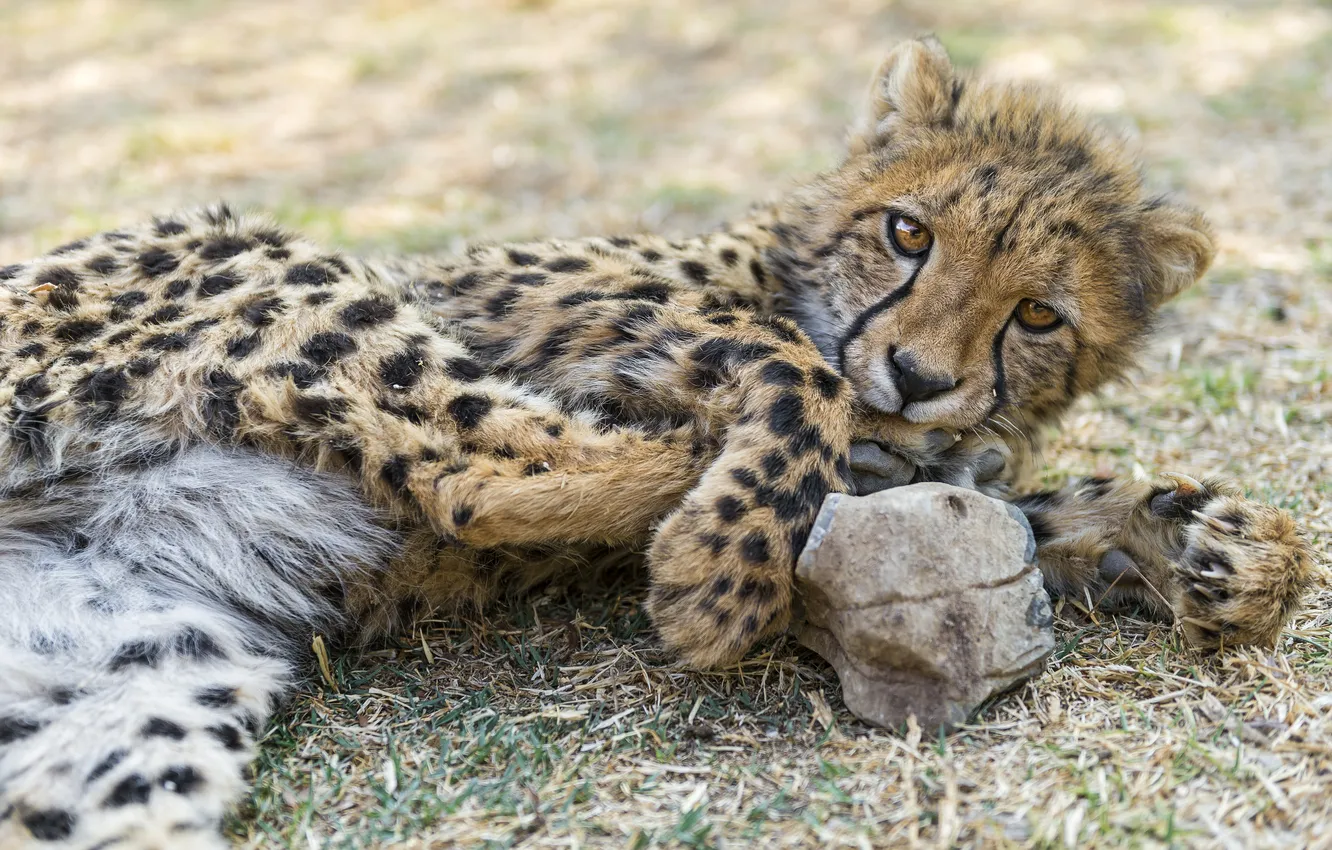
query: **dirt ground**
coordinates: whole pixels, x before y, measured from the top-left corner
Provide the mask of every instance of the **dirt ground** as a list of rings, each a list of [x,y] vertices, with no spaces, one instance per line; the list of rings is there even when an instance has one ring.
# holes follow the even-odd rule
[[[1134,379],[1078,406],[1046,457],[1049,477],[1173,470],[1234,476],[1255,495],[1295,510],[1325,562],[1332,533],[1332,427],[1332,4],[1311,2],[1143,2],[1139,0],[913,3],[860,0],[453,0],[449,2],[0,0],[0,265],[96,229],[221,196],[356,251],[449,250],[465,240],[707,228],[836,159],[851,104],[880,55],[901,37],[934,30],[960,62],[997,76],[1055,82],[1077,103],[1138,137],[1154,182],[1206,208],[1219,233],[1222,255],[1205,285],[1176,304]],[[252,799],[228,827],[239,847],[423,847],[1052,846],[1332,847],[1332,593],[1324,584],[1275,651],[1237,651],[1212,659],[1185,650],[1171,627],[1062,606],[1056,658],[1040,679],[989,707],[972,726],[941,740],[869,730],[844,711],[831,670],[790,641],[777,641],[736,669],[708,675],[686,672],[657,649],[641,607],[641,582],[516,601],[482,617],[424,623],[398,645],[332,663],[336,689],[318,678],[269,732]]]

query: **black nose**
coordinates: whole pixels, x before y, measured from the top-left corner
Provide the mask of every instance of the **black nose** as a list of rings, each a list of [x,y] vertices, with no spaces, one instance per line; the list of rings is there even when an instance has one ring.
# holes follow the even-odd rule
[[[927,401],[956,387],[956,380],[945,376],[933,376],[925,374],[920,371],[919,363],[914,355],[908,351],[894,350],[891,355],[891,360],[896,368],[896,383],[902,398],[903,406],[910,403]]]

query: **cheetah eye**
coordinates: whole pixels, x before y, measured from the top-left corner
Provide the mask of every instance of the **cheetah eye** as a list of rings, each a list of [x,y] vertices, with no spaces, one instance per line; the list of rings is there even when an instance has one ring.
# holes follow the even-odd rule
[[[1030,299],[1023,299],[1018,304],[1014,313],[1020,324],[1027,330],[1037,332],[1046,332],[1056,328],[1063,323],[1062,317],[1051,307],[1041,302]]]
[[[913,219],[897,214],[889,214],[887,227],[890,239],[895,249],[904,256],[915,257],[923,255],[931,248],[933,241],[932,233]]]

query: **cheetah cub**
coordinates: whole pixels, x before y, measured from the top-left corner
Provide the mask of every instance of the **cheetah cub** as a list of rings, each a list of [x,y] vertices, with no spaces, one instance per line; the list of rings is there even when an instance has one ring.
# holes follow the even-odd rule
[[[220,819],[245,791],[244,774],[267,718],[305,669],[312,633],[374,638],[420,608],[439,609],[547,580],[610,549],[646,547],[652,578],[648,607],[665,643],[694,665],[728,664],[789,622],[794,559],[826,494],[931,479],[995,487],[1016,476],[1025,445],[1079,396],[1120,375],[1141,347],[1155,311],[1205,272],[1214,249],[1200,214],[1144,194],[1137,168],[1118,144],[1038,90],[983,83],[959,74],[933,39],[899,46],[875,74],[843,164],[745,220],[685,241],[643,236],[476,247],[459,256],[370,262],[348,257],[222,206],[97,235],[0,272],[0,846],[135,849],[221,847]],[[1298,605],[1311,564],[1287,514],[1245,499],[1228,483],[1167,476],[1152,484],[1098,479],[1016,499],[1032,520],[1050,587],[1175,617],[1196,646],[1273,641]]]

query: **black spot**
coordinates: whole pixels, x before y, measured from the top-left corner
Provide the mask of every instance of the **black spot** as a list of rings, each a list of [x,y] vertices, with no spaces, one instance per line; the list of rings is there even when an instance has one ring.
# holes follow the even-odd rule
[[[731,475],[733,479],[748,489],[753,489],[759,486],[760,480],[757,474],[753,470],[742,468],[731,469]]]
[[[112,770],[129,754],[127,749],[116,749],[111,752],[90,771],[85,781],[87,784],[91,784]]]
[[[397,312],[397,306],[383,295],[369,298],[361,299],[349,304],[341,310],[339,315],[343,324],[349,328],[355,330],[372,327],[394,319]]]
[[[730,543],[730,539],[724,535],[713,533],[705,533],[699,535],[698,539],[701,544],[707,547],[713,556],[717,556],[721,554]]]
[[[146,377],[156,370],[158,362],[148,357],[140,357],[133,360],[126,364],[126,372],[133,377]]]
[[[672,293],[670,286],[662,282],[647,282],[637,284],[619,293],[615,293],[612,297],[621,300],[641,300],[659,303],[664,303],[668,301]]]
[[[42,324],[38,321],[33,320],[25,322],[21,327],[20,330],[25,337],[31,335],[42,329]]]
[[[75,252],[88,246],[88,242],[85,238],[64,244],[53,249],[48,253],[52,255],[61,255]]]
[[[738,253],[733,248],[726,248],[721,251],[719,256],[723,263],[728,267],[733,267],[737,264],[739,257]]]
[[[613,237],[609,237],[607,241],[615,247],[624,249],[633,247],[636,244],[634,239],[628,237],[618,236]]]
[[[144,323],[152,325],[163,324],[180,318],[184,312],[182,308],[176,305],[169,305],[160,308],[145,318]]]
[[[300,348],[302,355],[318,365],[326,366],[342,358],[356,350],[356,344],[350,336],[339,332],[323,332],[311,336]]]
[[[515,287],[507,287],[489,299],[486,303],[485,308],[491,317],[497,318],[509,312],[515,303],[521,296],[521,290]]]
[[[304,303],[310,306],[319,306],[333,300],[333,293],[326,291],[318,291],[307,295],[304,299]]]
[[[240,411],[238,401],[239,394],[244,388],[244,384],[233,375],[223,370],[214,369],[206,374],[203,381],[204,394],[201,403],[201,411],[205,422],[212,434],[221,438],[229,438],[240,421]]]
[[[835,373],[825,367],[817,367],[812,371],[814,386],[824,398],[829,399],[836,398],[840,392],[843,384],[843,379]]]
[[[44,356],[46,352],[45,346],[37,342],[27,344],[15,352],[15,357],[20,359],[27,358],[40,358]]]
[[[9,744],[27,737],[39,731],[45,725],[34,719],[15,717],[0,717],[0,745]]]
[[[274,320],[274,316],[284,308],[284,302],[279,297],[269,297],[254,300],[245,305],[240,312],[241,317],[252,324],[262,327],[271,324]]]
[[[691,260],[684,260],[679,265],[680,269],[688,278],[698,284],[703,285],[708,284],[710,280],[710,274],[708,268],[703,264],[697,261]]]
[[[165,237],[185,233],[187,229],[185,225],[179,222],[168,219],[166,220],[160,220],[155,223],[154,230],[157,235],[161,237]]]
[[[578,292],[571,292],[565,296],[561,296],[557,302],[558,306],[577,306],[580,304],[588,304],[592,301],[605,301],[609,296],[604,292],[595,292],[589,289],[579,289]]]
[[[181,740],[187,735],[187,730],[175,722],[159,717],[152,717],[143,726],[140,733],[144,738],[163,737],[173,740]]]
[[[290,258],[291,252],[285,248],[270,248],[265,251],[265,255],[270,259],[279,262],[284,261]]]
[[[118,321],[128,317],[130,312],[133,308],[142,304],[148,300],[147,294],[138,290],[130,290],[111,297],[109,301],[113,306],[110,316],[113,320]]]
[[[41,408],[32,410],[19,410],[14,413],[11,423],[11,434],[22,455],[29,458],[44,458],[50,453],[50,447],[47,441],[47,430],[50,423],[46,414],[52,405],[49,404]]]
[[[224,658],[225,654],[213,638],[205,632],[196,627],[188,626],[173,638],[173,649],[177,654],[197,660],[203,660],[213,658]]]
[[[234,337],[226,343],[226,353],[229,358],[236,359],[242,359],[253,353],[261,343],[262,337],[260,331],[255,331],[250,334]]]
[[[86,265],[89,270],[97,274],[104,276],[108,276],[113,274],[120,270],[121,266],[116,258],[109,254],[103,254],[90,260]]]
[[[321,260],[342,274],[350,274],[350,269],[349,267],[340,256],[334,255],[328,255],[321,258]]]
[[[1049,522],[1043,514],[1039,513],[1028,512],[1024,507],[1024,513],[1032,530],[1034,539],[1038,546],[1043,545],[1051,541],[1055,537],[1054,532]]]
[[[50,395],[52,391],[45,372],[28,376],[15,383],[14,394],[15,398],[25,403],[39,401]]]
[[[768,329],[783,341],[798,344],[804,341],[797,325],[789,319],[779,316],[762,316],[755,319],[755,323]]]
[[[11,280],[16,278],[23,272],[25,267],[19,263],[0,267],[0,280]]]
[[[392,488],[397,491],[404,491],[407,484],[410,459],[402,455],[396,455],[383,464],[379,474],[381,479]]]
[[[76,816],[71,812],[61,809],[46,809],[28,812],[22,817],[22,822],[35,839],[46,841],[58,841],[66,839],[71,835],[77,822]]]
[[[52,701],[58,705],[69,705],[80,693],[69,687],[56,687],[51,689],[49,694]]]
[[[461,430],[474,430],[491,410],[493,406],[491,399],[485,396],[470,393],[460,395],[451,400],[446,409]]]
[[[238,275],[228,272],[208,275],[204,278],[199,287],[199,294],[203,297],[211,297],[233,289],[242,282]]]
[[[452,519],[455,526],[459,528],[466,525],[472,518],[475,512],[473,507],[465,505],[454,506],[452,513]]]
[[[137,335],[137,331],[131,328],[125,328],[107,337],[106,342],[109,345],[120,345],[128,341]]]
[[[762,286],[766,283],[766,274],[764,269],[758,259],[752,259],[749,264],[750,272],[756,283]]]
[[[158,784],[166,790],[183,795],[187,795],[191,793],[204,783],[204,778],[191,766],[173,766],[166,769],[158,778]]]
[[[50,284],[57,287],[71,289],[77,289],[80,285],[80,276],[71,269],[63,266],[52,266],[44,269],[35,276],[34,284]]]
[[[736,590],[736,596],[741,599],[753,598],[762,603],[770,602],[776,593],[776,586],[769,580],[750,577],[745,579]]]
[[[738,317],[732,313],[719,313],[708,316],[707,321],[711,324],[718,326],[729,326],[734,324],[738,321]]]
[[[733,496],[721,496],[716,503],[716,508],[718,515],[723,522],[732,523],[738,520],[747,512],[747,508],[743,501]]]
[[[109,808],[116,808],[134,804],[146,804],[151,794],[151,785],[141,774],[133,773],[123,779],[114,786],[103,802],[103,806]]]
[[[550,281],[546,274],[537,272],[526,272],[524,273],[515,273],[509,276],[510,282],[516,285],[529,287],[545,285]]]
[[[585,271],[590,268],[590,264],[588,260],[577,257],[566,256],[552,259],[546,262],[544,266],[548,271],[559,273],[568,273]]]
[[[152,335],[144,339],[141,344],[141,348],[158,351],[179,351],[188,348],[190,341],[190,336],[184,333],[178,332],[174,333],[165,333]]]
[[[103,413],[109,413],[123,401],[129,390],[129,380],[125,373],[118,368],[99,368],[86,375],[76,384],[75,393],[81,401],[104,407]]]
[[[646,261],[650,263],[654,263],[663,259],[663,255],[658,251],[650,249],[644,249],[639,252],[640,256]]]
[[[284,233],[278,230],[269,228],[254,232],[253,236],[259,242],[272,247],[281,247],[286,244],[289,237]]]
[[[459,357],[448,360],[445,364],[445,370],[449,377],[462,381],[468,382],[475,381],[484,376],[485,370],[481,364],[471,358],[463,357]]]
[[[230,724],[219,724],[219,725],[207,727],[204,731],[216,739],[229,751],[239,751],[243,749],[244,744],[239,731],[236,727]]]
[[[179,260],[172,254],[160,248],[152,248],[138,255],[136,261],[143,273],[150,277],[155,278],[174,272],[179,266]]]
[[[220,709],[230,707],[236,703],[236,689],[224,686],[211,686],[196,691],[194,699],[198,703],[206,707]]]
[[[464,294],[470,291],[483,282],[482,276],[477,271],[469,271],[452,280],[450,285],[454,294]]]
[[[796,436],[805,424],[803,400],[798,396],[792,393],[785,393],[774,402],[769,412],[769,426],[776,434],[789,437]]]
[[[770,559],[769,544],[767,537],[760,531],[750,532],[742,541],[740,550],[742,557],[747,561],[754,564],[760,564],[765,563]]]
[[[79,319],[66,322],[56,327],[54,334],[56,338],[69,343],[81,342],[99,333],[105,325],[100,321],[84,319]]]
[[[381,363],[379,369],[380,378],[387,386],[396,391],[407,391],[418,383],[425,369],[424,353],[418,348],[412,348],[384,359]]]
[[[322,266],[314,263],[300,263],[290,267],[285,274],[285,282],[290,285],[303,286],[324,286],[329,284],[331,280],[328,270]]]
[[[221,236],[206,243],[199,252],[200,257],[208,261],[220,261],[236,256],[252,248],[254,244],[246,240],[232,236]]]
[[[298,389],[304,390],[309,388],[326,376],[326,370],[306,363],[294,362],[282,362],[269,368],[268,373],[276,377],[285,377],[290,378]]]
[[[302,395],[295,400],[293,407],[297,416],[309,421],[325,425],[344,421],[350,405],[348,401],[344,398]]]
[[[778,451],[773,451],[766,454],[761,461],[761,465],[766,476],[770,479],[776,478],[784,474],[788,467],[788,463],[785,457]]]
[[[768,384],[785,387],[792,387],[800,385],[805,380],[802,370],[792,364],[782,361],[773,361],[764,365],[761,371],[761,378]]]
[[[109,666],[110,672],[116,672],[131,666],[156,666],[162,655],[163,649],[159,643],[149,640],[142,640],[128,642],[120,647],[112,657]]]
[[[540,263],[539,257],[533,254],[513,249],[509,249],[507,255],[509,260],[516,265],[523,266],[531,266]]]

